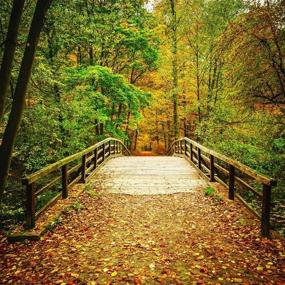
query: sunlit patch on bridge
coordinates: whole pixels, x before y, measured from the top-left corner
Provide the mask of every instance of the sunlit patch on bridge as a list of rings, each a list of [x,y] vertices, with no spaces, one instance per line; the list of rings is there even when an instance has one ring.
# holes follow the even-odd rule
[[[110,161],[100,169],[94,177],[93,184],[94,188],[102,189],[110,193],[121,193],[135,195],[146,195],[171,194],[185,192],[192,192],[202,187],[206,187],[206,182],[198,176],[196,169],[188,163],[185,159],[177,157],[158,156],[156,157],[136,157],[122,157],[114,159]]]

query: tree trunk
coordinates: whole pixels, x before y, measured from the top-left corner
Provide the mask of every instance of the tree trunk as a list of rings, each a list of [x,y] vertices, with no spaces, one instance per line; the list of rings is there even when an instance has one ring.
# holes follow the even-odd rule
[[[129,110],[127,116],[127,121],[125,130],[125,134],[128,135],[130,121],[131,113],[130,109],[132,108],[129,106]]]
[[[135,151],[137,149],[137,145],[138,133],[138,129],[136,129],[135,134],[134,145],[133,150]]]
[[[22,16],[25,0],[13,1],[13,5],[10,17],[8,29],[3,56],[0,73],[0,121],[1,123],[4,112],[6,98],[6,94],[9,86],[11,76],[12,66],[13,61],[16,48],[16,45],[19,28],[20,22]]]
[[[8,122],[4,134],[0,150],[1,163],[0,168],[0,197],[2,196],[7,179],[16,138],[20,125],[25,105],[26,92],[31,75],[33,62],[34,60],[36,49],[44,23],[45,16],[53,0],[38,0],[36,6],[28,37],[25,50],[20,69],[14,96]]]
[[[178,111],[178,73],[177,52],[177,17],[176,13],[175,0],[170,0],[170,2],[172,18],[171,25],[172,35],[172,86],[173,108],[173,126],[174,138],[177,139],[179,134],[179,130]]]
[[[197,46],[196,55],[196,91],[198,107],[198,120],[200,124],[201,122],[201,109],[200,86],[200,72],[199,51]]]

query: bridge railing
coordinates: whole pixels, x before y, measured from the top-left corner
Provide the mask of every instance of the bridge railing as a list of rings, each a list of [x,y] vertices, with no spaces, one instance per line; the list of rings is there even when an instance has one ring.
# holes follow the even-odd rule
[[[185,157],[187,159],[211,182],[217,181],[227,188],[228,188],[228,198],[232,200],[236,197],[256,216],[261,220],[261,232],[262,236],[270,237],[270,220],[271,198],[271,190],[272,186],[276,186],[276,181],[266,176],[262,175],[245,165],[227,157],[200,144],[195,141],[188,138],[182,138],[173,142],[169,150],[169,154],[174,154]],[[237,188],[250,192],[261,201],[261,215],[246,202],[237,191]],[[258,191],[255,186],[262,185],[262,191]]]
[[[40,215],[57,201],[61,197],[64,199],[68,197],[68,189],[78,182],[85,183],[107,159],[124,154],[129,155],[129,151],[123,143],[122,141],[114,138],[108,138],[84,150],[51,164],[40,170],[28,176],[24,177],[22,181],[26,188],[26,228],[31,229],[35,227],[36,220]],[[49,201],[36,210],[38,196],[53,188],[59,188],[60,192]]]

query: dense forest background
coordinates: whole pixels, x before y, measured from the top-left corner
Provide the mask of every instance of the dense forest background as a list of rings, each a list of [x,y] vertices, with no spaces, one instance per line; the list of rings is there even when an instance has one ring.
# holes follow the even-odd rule
[[[174,139],[183,136],[192,138],[257,170],[278,180],[278,187],[274,188],[274,198],[280,207],[284,204],[285,170],[285,15],[285,2],[281,0],[256,1],[252,0],[167,0],[155,1],[61,0],[51,2],[41,31],[27,91],[25,95],[25,109],[16,138],[7,184],[1,202],[1,213],[9,224],[23,216],[24,193],[20,181],[22,176],[35,171],[50,163],[82,149],[110,135],[122,139],[135,154],[151,144],[154,154],[164,154]],[[23,6],[11,75],[0,123],[0,139],[4,136],[19,81],[18,75],[37,1],[25,0]],[[7,32],[13,1],[1,1],[0,12],[0,58],[4,57]]]

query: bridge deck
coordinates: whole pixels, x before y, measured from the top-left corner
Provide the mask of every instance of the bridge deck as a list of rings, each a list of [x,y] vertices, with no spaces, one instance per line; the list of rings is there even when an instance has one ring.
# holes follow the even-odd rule
[[[0,262],[2,284],[110,284],[134,284],[138,285],[181,284],[285,284],[283,260],[285,255],[284,245],[278,240],[262,240],[259,235],[260,231],[258,221],[245,214],[243,207],[222,197],[205,197],[202,188],[207,184],[200,179],[195,171],[185,160],[174,157],[126,157],[108,161],[98,172],[90,183],[95,187],[88,187],[78,200],[61,218],[61,223],[36,243],[4,244],[0,249],[7,254]],[[151,194],[168,194],[166,195],[149,195]]]
[[[206,185],[205,181],[198,176],[197,171],[185,159],[176,157],[159,156],[147,157],[139,156],[133,157],[122,157],[112,160],[100,169],[96,175],[94,181],[94,187],[97,188],[103,189],[110,193],[120,193],[136,195],[145,195],[168,194],[187,192],[191,192],[200,187],[205,187]]]

